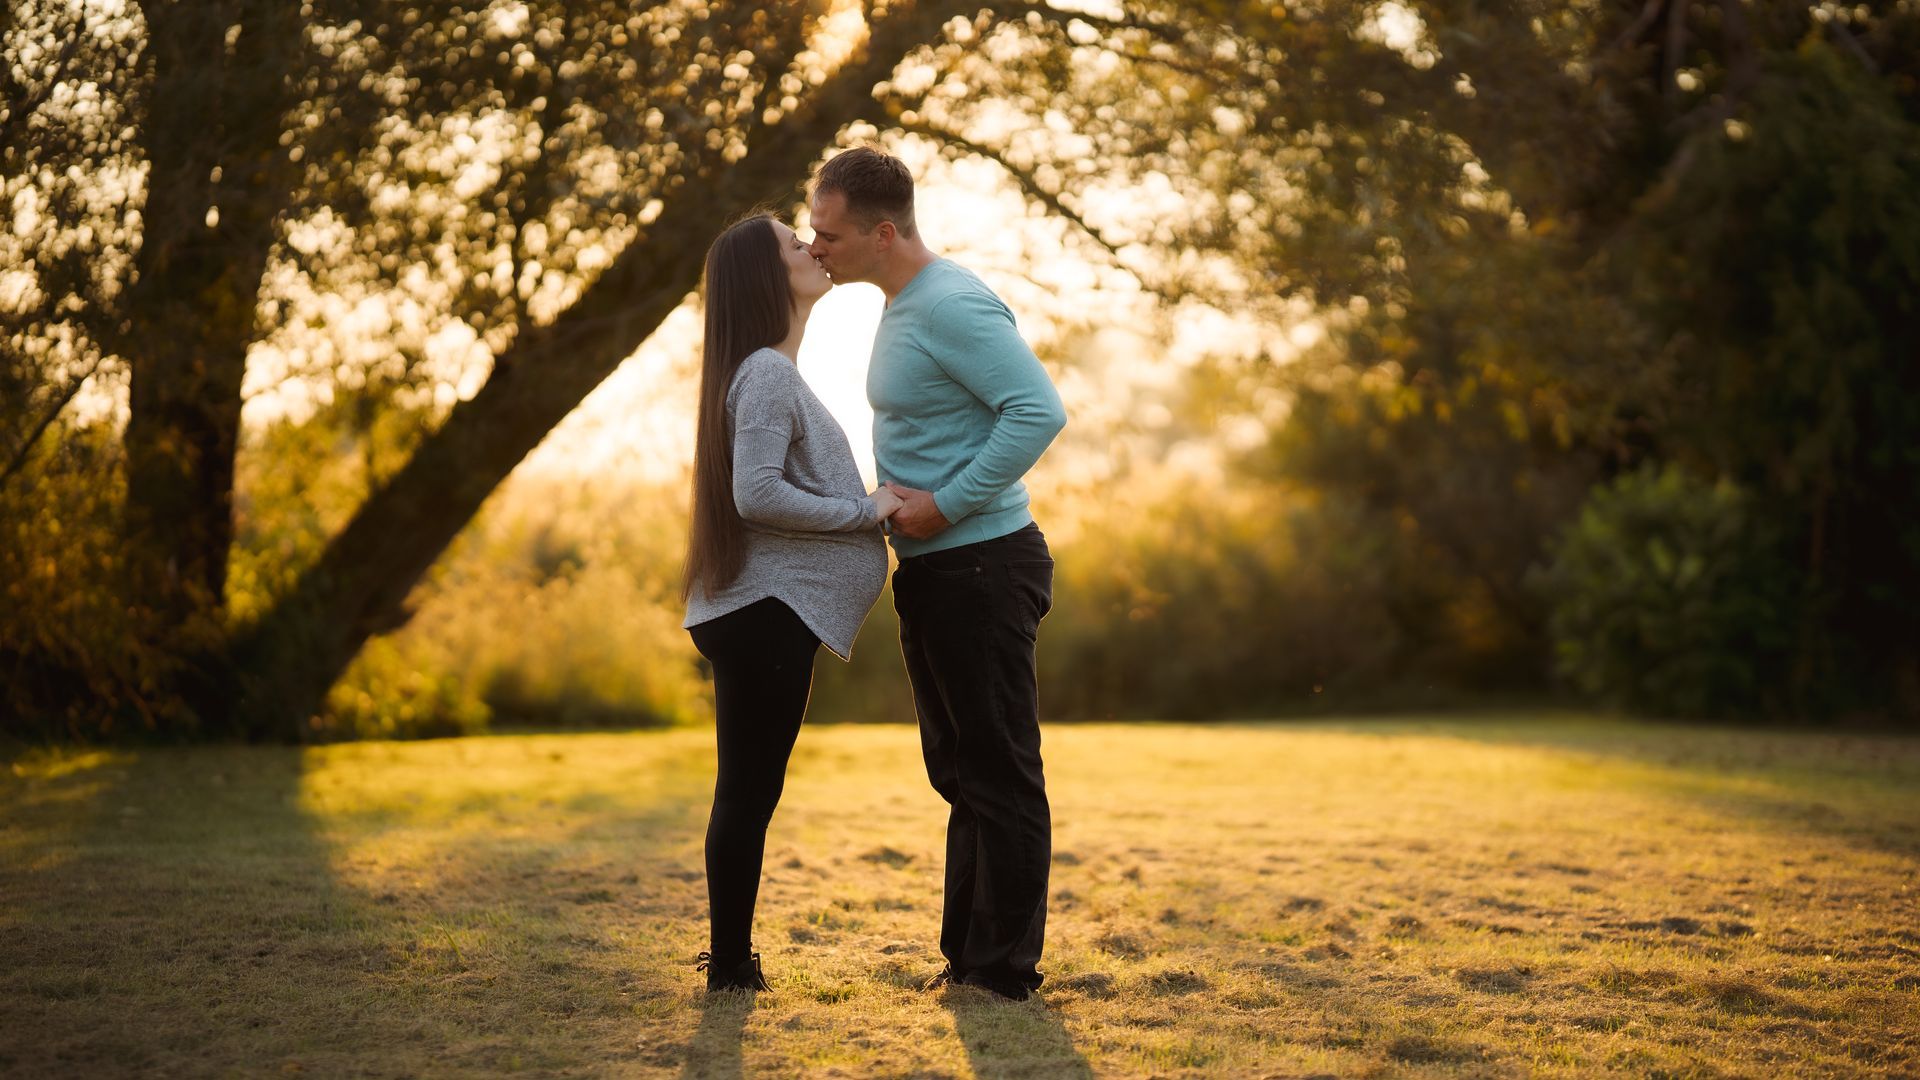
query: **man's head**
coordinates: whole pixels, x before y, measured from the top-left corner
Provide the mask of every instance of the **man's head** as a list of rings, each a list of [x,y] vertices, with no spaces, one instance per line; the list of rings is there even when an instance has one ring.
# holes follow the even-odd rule
[[[872,148],[860,147],[845,151],[829,160],[816,175],[811,215],[814,238],[810,250],[837,282],[876,281],[896,240],[916,240],[918,235],[914,217],[914,187],[910,172],[900,160]]]

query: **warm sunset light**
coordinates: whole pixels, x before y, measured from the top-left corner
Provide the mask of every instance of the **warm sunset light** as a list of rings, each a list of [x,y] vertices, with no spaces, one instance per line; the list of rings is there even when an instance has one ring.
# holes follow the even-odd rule
[[[0,42],[0,1075],[29,1078],[183,1075],[1017,1078],[1918,1076],[1920,731],[1920,6],[1913,0],[1517,0],[1497,8],[1416,0],[458,0],[8,0]]]

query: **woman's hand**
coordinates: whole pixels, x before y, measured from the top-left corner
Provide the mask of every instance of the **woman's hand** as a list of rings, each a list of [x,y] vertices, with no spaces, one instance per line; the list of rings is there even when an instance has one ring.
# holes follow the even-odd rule
[[[886,485],[882,485],[870,494],[876,506],[876,524],[886,521],[904,504],[904,500]]]

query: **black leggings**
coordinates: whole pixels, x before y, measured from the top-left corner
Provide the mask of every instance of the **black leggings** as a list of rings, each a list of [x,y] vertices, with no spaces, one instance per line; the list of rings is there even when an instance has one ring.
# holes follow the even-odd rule
[[[689,629],[695,646],[712,666],[715,687],[718,772],[705,846],[711,927],[710,950],[717,960],[743,959],[750,951],[751,927],[764,853],[766,830],[783,788],[786,766],[806,710],[818,638],[786,604],[771,597]]]

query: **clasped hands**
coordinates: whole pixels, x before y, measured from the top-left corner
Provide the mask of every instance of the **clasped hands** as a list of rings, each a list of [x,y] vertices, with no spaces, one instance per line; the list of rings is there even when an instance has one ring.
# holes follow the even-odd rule
[[[912,488],[892,483],[884,483],[872,493],[880,522],[890,522],[892,531],[912,539],[928,539],[949,527],[951,523],[941,513],[930,491]]]

